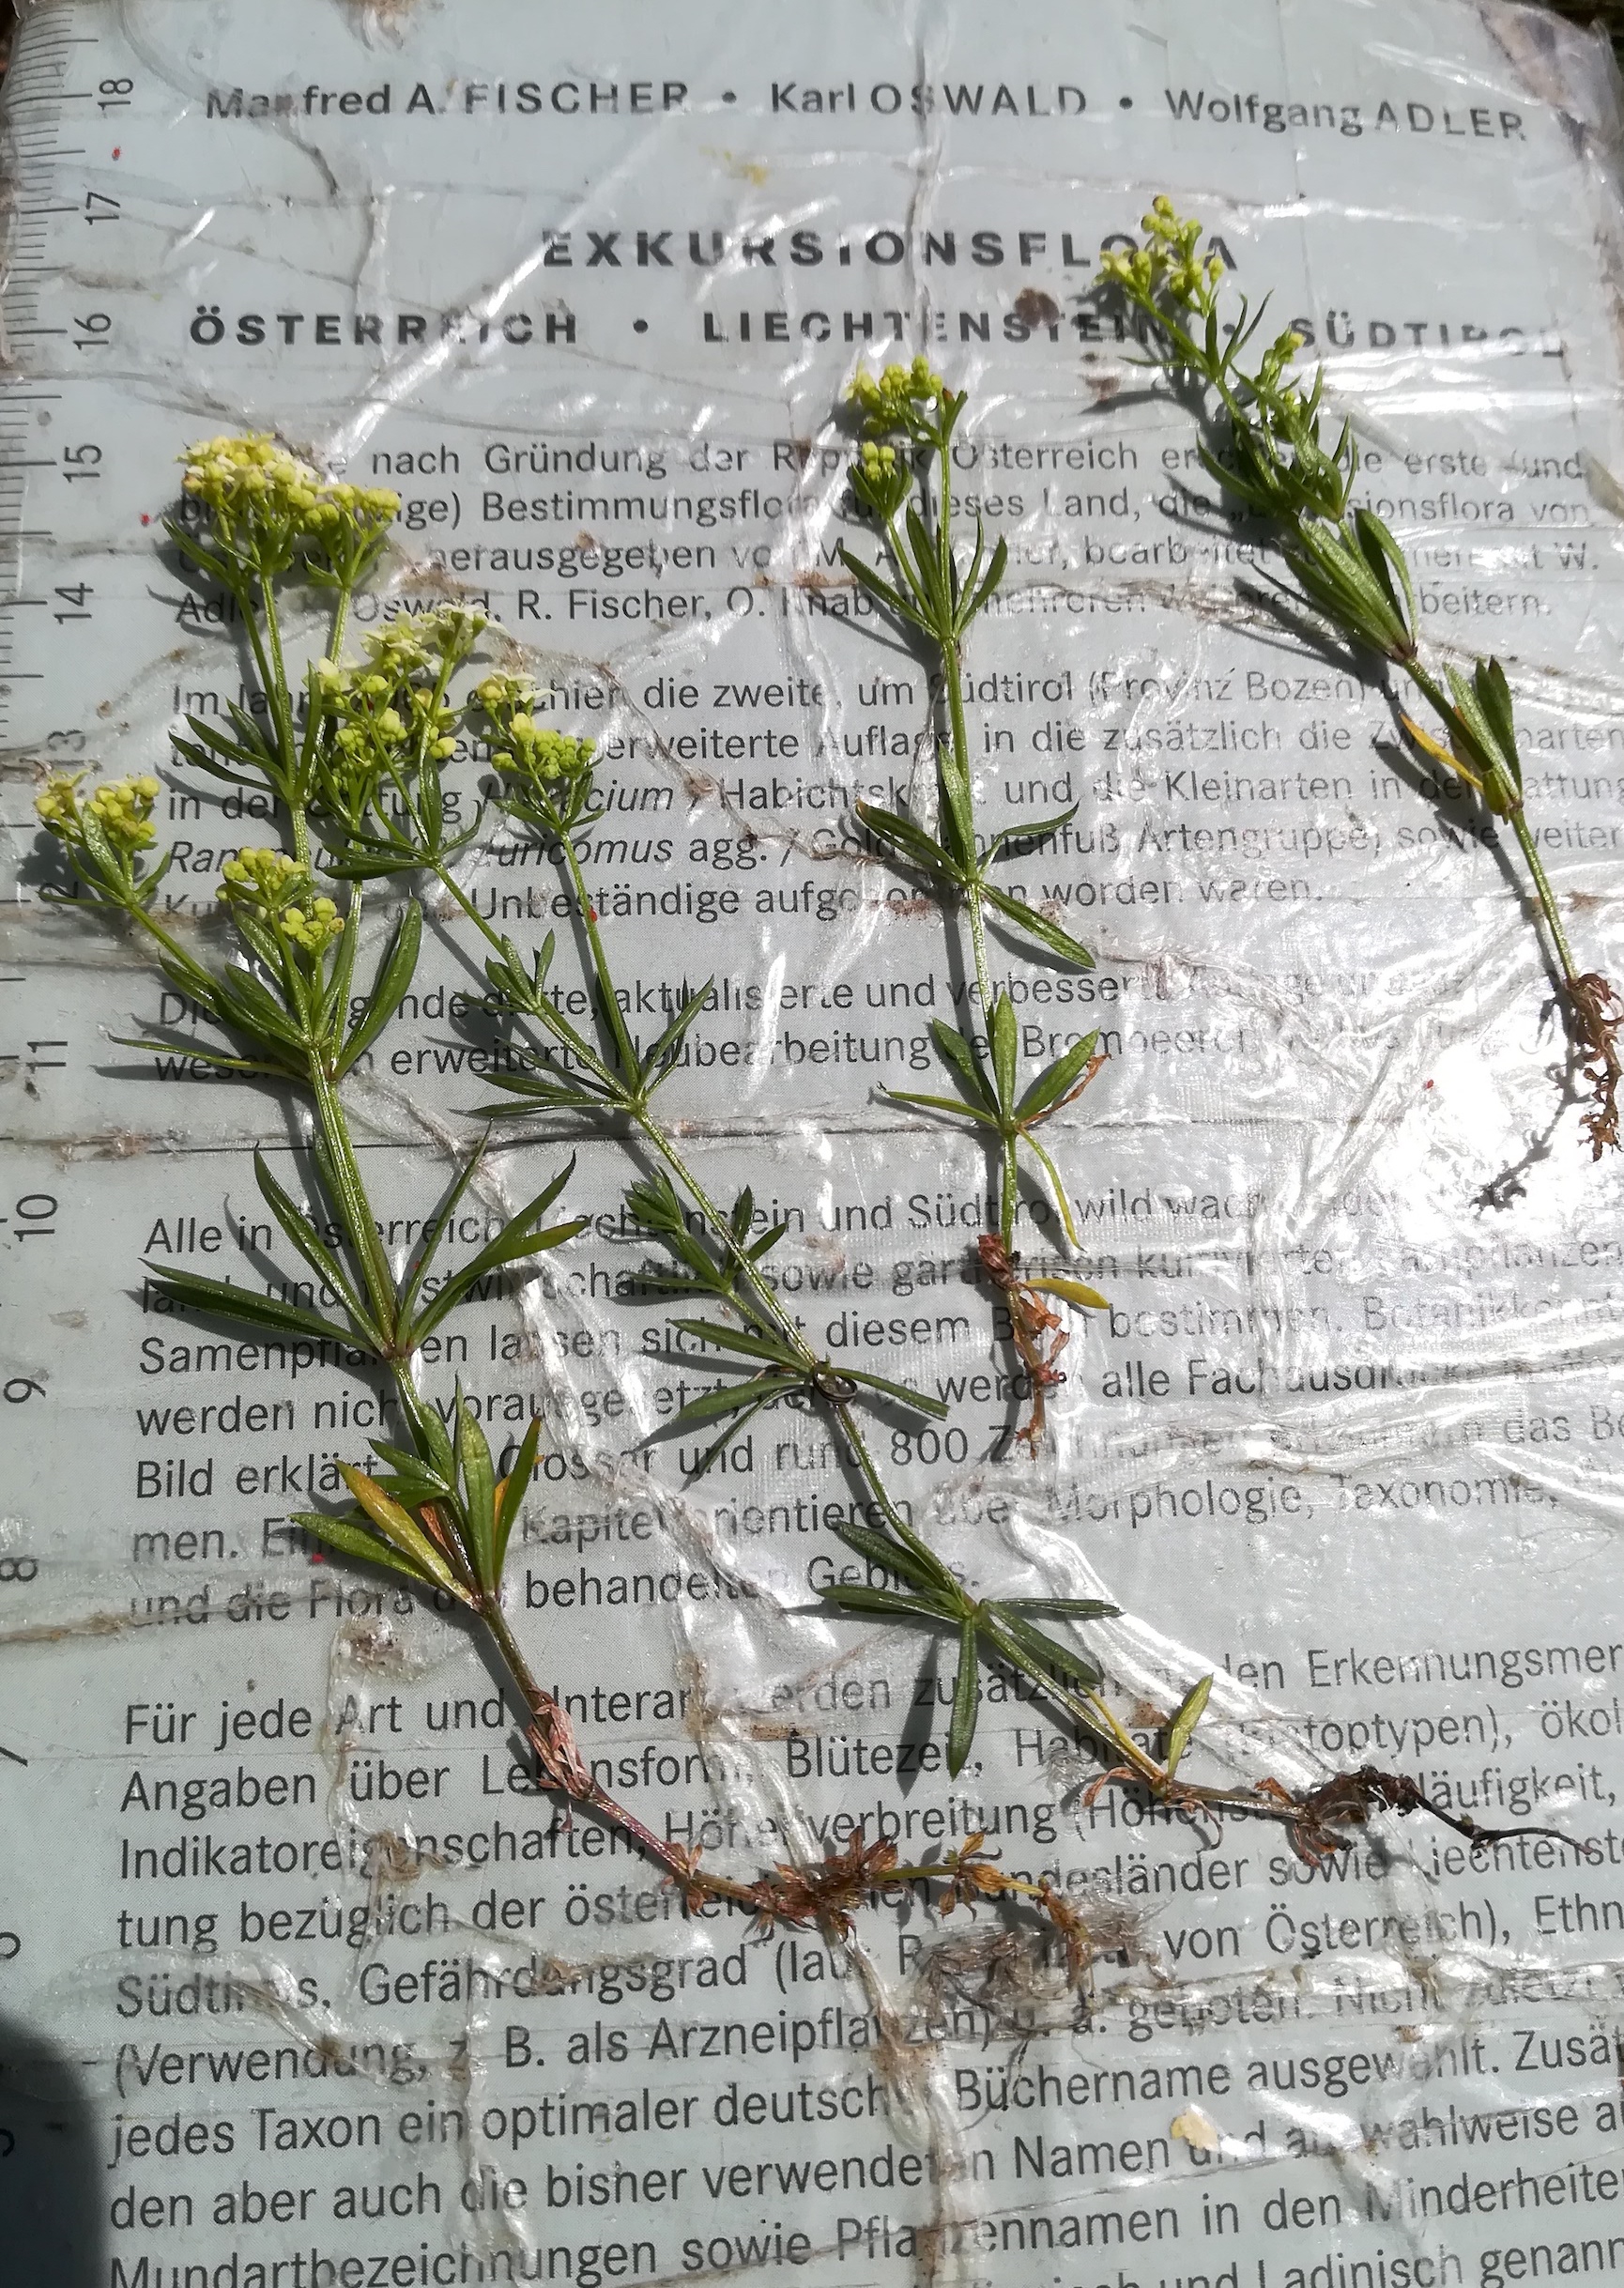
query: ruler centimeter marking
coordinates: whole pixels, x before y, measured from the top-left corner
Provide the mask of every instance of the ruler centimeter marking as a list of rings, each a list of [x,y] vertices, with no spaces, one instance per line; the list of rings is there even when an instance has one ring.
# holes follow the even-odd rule
[[[15,685],[44,680],[43,671],[18,665],[19,625],[42,627],[21,617],[31,608],[45,608],[48,597],[23,593],[24,547],[51,544],[50,532],[25,524],[27,470],[54,466],[54,457],[32,450],[38,434],[31,408],[59,403],[62,392],[46,388],[19,367],[11,346],[47,335],[64,336],[69,329],[40,323],[41,284],[61,267],[49,261],[53,218],[78,212],[77,206],[64,197],[56,177],[59,161],[84,153],[60,145],[66,105],[90,101],[94,90],[69,87],[69,74],[81,51],[97,47],[97,36],[75,32],[76,0],[40,0],[19,28],[3,106],[14,190],[0,299],[0,751],[13,741]]]

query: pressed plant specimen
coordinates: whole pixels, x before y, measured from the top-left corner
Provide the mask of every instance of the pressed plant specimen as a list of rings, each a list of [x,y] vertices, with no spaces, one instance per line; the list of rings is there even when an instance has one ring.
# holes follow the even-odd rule
[[[1451,660],[1437,662],[1420,641],[1415,589],[1403,550],[1382,518],[1353,497],[1361,463],[1350,422],[1327,444],[1323,415],[1324,366],[1306,388],[1289,375],[1302,338],[1288,328],[1244,363],[1267,314],[1240,296],[1233,322],[1219,316],[1223,257],[1199,252],[1204,227],[1161,194],[1141,218],[1142,246],[1104,255],[1098,279],[1143,317],[1152,357],[1177,384],[1199,393],[1210,433],[1200,448],[1203,466],[1223,490],[1266,524],[1300,600],[1318,621],[1407,680],[1439,727],[1436,737],[1400,710],[1405,730],[1422,753],[1454,776],[1491,818],[1509,824],[1536,900],[1531,927],[1543,928],[1572,1042],[1586,1063],[1590,1099],[1582,1123],[1594,1159],[1620,1144],[1617,1090],[1624,1072],[1617,1038],[1624,1007],[1606,975],[1579,968],[1526,812],[1512,698],[1500,660],[1478,656],[1466,673]]]
[[[62,901],[145,937],[167,983],[217,1029],[219,1046],[189,1052],[297,1106],[313,1171],[312,1200],[297,1202],[255,1153],[258,1186],[323,1308],[154,1264],[148,1277],[181,1310],[322,1344],[321,1354],[377,1389],[393,1433],[342,1472],[353,1507],[299,1520],[331,1553],[402,1575],[483,1635],[505,1676],[543,1788],[622,1834],[695,1905],[719,1901],[762,1920],[840,1927],[876,1888],[912,1882],[947,1908],[981,1896],[1029,1903],[1059,1937],[1074,1979],[1087,1968],[1086,1929],[1074,1905],[1050,1883],[1005,1873],[972,1839],[939,1861],[905,1867],[890,1843],[862,1838],[822,1862],[731,1878],[643,1822],[596,1779],[562,1707],[538,1683],[503,1605],[506,1555],[538,1461],[539,1416],[502,1467],[461,1390],[437,1403],[424,1387],[423,1345],[495,1271],[525,1266],[575,1236],[584,1220],[550,1217],[572,1174],[563,1167],[466,1264],[443,1268],[439,1248],[485,1149],[476,1142],[411,1250],[392,1255],[350,1128],[345,1081],[395,1020],[417,970],[425,917],[413,883],[436,882],[478,937],[490,1013],[522,1043],[488,1113],[563,1114],[624,1144],[637,1167],[627,1207],[663,1258],[646,1273],[651,1290],[685,1298],[696,1314],[676,1324],[715,1369],[715,1386],[677,1412],[672,1426],[732,1425],[787,1402],[821,1411],[877,1524],[836,1528],[883,1584],[830,1588],[830,1610],[930,1629],[958,1648],[946,1763],[959,1773],[975,1735],[984,1665],[1020,1674],[1102,1755],[1101,1785],[1140,1788],[1195,1817],[1243,1811],[1279,1820],[1311,1855],[1376,1805],[1430,1809],[1410,1784],[1371,1772],[1298,1797],[1279,1787],[1192,1787],[1180,1769],[1211,1685],[1199,1680],[1171,1722],[1159,1761],[1110,1708],[1097,1662],[1052,1627],[1114,1613],[1099,1600],[974,1596],[912,1526],[889,1491],[864,1422],[869,1409],[941,1416],[942,1403],[900,1381],[834,1362],[809,1343],[774,1287],[771,1260],[788,1227],[762,1216],[748,1187],[726,1206],[712,1197],[657,1100],[710,994],[699,988],[647,1046],[630,1026],[571,831],[594,803],[593,747],[536,721],[537,688],[504,671],[461,690],[486,622],[455,607],[387,622],[346,664],[343,637],[354,592],[375,567],[397,503],[393,494],[331,484],[266,436],[209,439],[185,456],[187,512],[167,527],[179,554],[237,604],[264,705],[189,719],[175,749],[189,766],[270,796],[285,844],[244,849],[223,868],[221,959],[203,959],[169,928],[156,898],[171,859],[156,848],[157,778],[144,774],[89,789],[81,775],[54,774],[36,805],[73,879]],[[456,871],[483,816],[462,825],[446,777],[477,742],[491,769],[490,802],[562,872],[594,1021],[577,1027],[548,986],[559,949],[551,933],[529,959],[482,915]],[[989,1058],[959,1036],[967,1107],[983,1087],[1008,1166],[1043,1111],[1076,1089],[1088,1060],[1071,1053],[1019,1099],[996,1036]],[[294,581],[332,594],[327,655],[291,671],[277,596]],[[959,888],[1045,942],[1043,918],[992,894],[966,822],[936,841]],[[362,982],[363,900],[377,882],[393,884],[393,927]],[[997,1266],[1006,1293],[1075,1300],[1062,1281],[1021,1282],[1012,1262]]]
[[[976,1002],[986,1031],[979,1037],[933,1019],[930,1032],[957,1095],[885,1090],[888,1099],[967,1125],[987,1138],[995,1158],[998,1223],[977,1243],[981,1267],[1001,1298],[1031,1402],[1031,1415],[1016,1436],[1034,1457],[1045,1434],[1047,1394],[1065,1378],[1058,1362],[1071,1337],[1049,1297],[1079,1309],[1105,1308],[1106,1298],[1066,1272],[1023,1275],[1015,1239],[1022,1151],[1035,1163],[1069,1248],[1080,1245],[1066,1185],[1038,1130],[1080,1098],[1105,1061],[1091,1032],[1021,1084],[1019,1021],[1010,993],[992,982],[988,945],[988,923],[1061,962],[1089,969],[1094,958],[1067,930],[1000,884],[995,869],[1002,857],[1035,845],[1071,822],[1078,805],[1049,818],[1019,822],[983,840],[978,835],[964,699],[963,648],[969,630],[1000,587],[1007,566],[1007,545],[1001,537],[989,551],[978,514],[973,547],[955,531],[952,440],[968,401],[919,359],[855,378],[850,394],[863,432],[851,480],[854,496],[883,536],[891,577],[841,544],[841,560],[927,660],[939,719],[936,745],[936,832],[912,817],[863,801],[855,806],[862,824],[893,863],[926,883],[967,933]]]

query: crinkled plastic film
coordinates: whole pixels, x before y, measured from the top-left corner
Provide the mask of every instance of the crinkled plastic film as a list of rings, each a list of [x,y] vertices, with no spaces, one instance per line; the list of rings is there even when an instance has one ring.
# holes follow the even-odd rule
[[[1195,424],[1122,336],[1092,280],[1111,235],[1165,189],[1219,241],[1244,291],[1275,299],[1356,426],[1368,497],[1405,542],[1428,641],[1505,662],[1523,723],[1530,816],[1583,955],[1624,962],[1614,881],[1623,789],[1616,87],[1602,46],[1532,9],[1448,0],[1000,9],[124,4],[26,10],[6,96],[11,205],[0,392],[7,818],[0,2211],[26,2278],[113,2288],[798,2278],[1369,2288],[1606,2277],[1624,2260],[1618,1168],[1578,1135],[1575,1077],[1503,834],[1409,761],[1370,659],[1312,637],[1283,610],[1269,550],[1218,510]],[[1088,1629],[1117,1704],[1147,1741],[1200,1675],[1217,1678],[1191,1766],[1303,1789],[1364,1763],[1490,1825],[1547,1831],[1486,1852],[1425,1818],[1380,1818],[1317,1866],[1257,1821],[1204,1827],[1118,1789],[1089,1798],[1097,1763],[1008,1679],[985,1678],[971,1764],[943,1765],[952,1650],[820,1605],[850,1481],[815,1415],[761,1415],[692,1483],[690,1441],[654,1438],[687,1373],[625,1225],[622,1145],[561,1121],[498,1131],[469,1198],[471,1243],[575,1151],[570,1205],[593,1227],[517,1292],[463,1307],[427,1379],[454,1375],[497,1442],[545,1430],[509,1606],[541,1676],[625,1801],[743,1874],[849,1842],[856,1821],[915,1857],[984,1833],[1084,1908],[1098,1949],[1084,1994],[1024,1922],[988,1904],[943,1922],[915,1895],[875,1900],[847,1942],[687,1917],[654,1873],[528,1785],[515,1726],[468,1638],[449,1620],[334,1562],[313,1562],[288,1517],[377,1434],[357,1379],[159,1308],[142,1261],[278,1280],[250,1147],[286,1179],[298,1136],[289,1110],[219,1079],[115,1045],[158,1022],[186,1032],[160,980],[117,935],[40,903],[31,799],[43,765],[161,773],[176,923],[207,943],[222,860],[269,822],[168,760],[166,731],[239,695],[241,636],[184,580],[160,543],[181,446],[214,429],[271,428],[326,465],[405,498],[377,592],[354,631],[444,597],[467,598],[601,745],[586,875],[645,1034],[713,979],[666,1108],[716,1194],[748,1182],[788,1236],[780,1290],[833,1358],[902,1374],[952,1402],[947,1422],[884,1423],[876,1449],[926,1536],[978,1591],[1111,1598],[1122,1617]],[[973,1246],[988,1219],[988,1163],[951,1125],[909,1114],[881,1089],[940,1086],[931,1019],[974,1024],[966,973],[939,907],[864,845],[857,797],[929,813],[934,766],[927,670],[852,583],[836,544],[873,552],[848,495],[853,363],[923,349],[969,392],[956,479],[1010,572],[965,665],[982,830],[1078,806],[1063,830],[1010,859],[1013,885],[1093,948],[1092,972],[996,943],[1029,1059],[1098,1027],[1109,1062],[1049,1132],[1109,1310],[1075,1327],[1038,1462],[995,1453],[1019,1416]],[[350,1094],[399,1248],[478,1130],[486,1089],[468,934],[437,904],[412,1000]],[[580,984],[558,878],[488,822],[462,876],[527,949],[554,929]],[[1044,1200],[1023,1191],[1029,1262],[1064,1252]]]

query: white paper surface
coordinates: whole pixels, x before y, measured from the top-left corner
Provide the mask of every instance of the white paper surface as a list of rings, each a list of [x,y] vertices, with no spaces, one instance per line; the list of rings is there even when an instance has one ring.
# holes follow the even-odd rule
[[[1135,367],[1088,291],[1101,245],[1165,188],[1219,234],[1245,291],[1272,290],[1359,426],[1371,499],[1407,543],[1428,635],[1505,659],[1542,855],[1598,968],[1623,961],[1614,87],[1601,48],[1524,8],[1371,0],[1004,10],[36,6],[5,104],[12,148],[1,392],[7,811],[0,2200],[23,2278],[115,2288],[796,2278],[1367,2288],[1606,2276],[1621,2259],[1619,1173],[1583,1156],[1548,985],[1508,869],[1457,801],[1394,768],[1394,719],[1367,662],[1312,653],[1279,624],[1251,543],[1179,489],[1202,484],[1189,417]],[[743,1874],[847,1840],[856,1821],[939,1851],[973,1832],[1087,1902],[1100,1935],[1091,2008],[991,1909],[948,1923],[875,1904],[849,1947],[686,1919],[653,1873],[526,1786],[510,1710],[454,1625],[335,1565],[313,1565],[286,1526],[364,1461],[375,1419],[355,1379],[156,1308],[140,1261],[285,1277],[268,1251],[250,1147],[287,1179],[290,1117],[273,1099],[113,1037],[183,1019],[134,949],[38,902],[31,797],[47,764],[159,770],[174,912],[206,944],[221,864],[262,822],[167,766],[167,728],[239,694],[230,628],[211,623],[158,547],[176,453],[194,436],[274,429],[406,498],[377,613],[456,592],[490,608],[602,747],[608,804],[586,868],[645,1028],[685,979],[719,996],[669,1099],[713,1190],[748,1181],[792,1228],[783,1290],[831,1349],[955,1401],[947,1432],[884,1457],[932,1540],[972,1583],[1002,1593],[1111,1596],[1124,1617],[1089,1633],[1147,1738],[1195,1678],[1218,1673],[1202,1772],[1307,1786],[1366,1761],[1490,1823],[1560,1832],[1477,1856],[1420,1820],[1381,1825],[1317,1870],[1277,1828],[1188,1823],[1108,1791],[1042,1710],[988,1679],[974,1762],[944,1775],[948,1675],[919,1638],[830,1618],[809,1597],[852,1559],[828,1527],[854,1497],[807,1417],[762,1417],[714,1477],[685,1485],[669,1444],[643,1449],[681,1375],[653,1355],[666,1313],[619,1298],[620,1147],[545,1132],[492,1152],[466,1244],[579,1150],[569,1199],[603,1220],[521,1294],[465,1307],[437,1372],[460,1374],[498,1440],[546,1422],[513,1619],[625,1801]],[[1029,1056],[1100,1024],[1111,1062],[1057,1134],[1085,1237],[1112,1310],[1073,1344],[1039,1465],[989,1459],[1010,1419],[1006,1358],[972,1273],[989,1175],[958,1136],[885,1106],[879,1084],[920,1088],[933,1015],[971,1021],[940,915],[858,850],[855,797],[928,804],[927,675],[855,593],[837,560],[848,438],[832,413],[859,350],[921,346],[970,387],[958,482],[1012,549],[968,662],[989,823],[1080,804],[1054,843],[1010,868],[1096,951],[1081,976],[1002,950]],[[452,997],[479,984],[448,925],[425,953],[413,1007],[350,1095],[371,1178],[405,1222],[441,1190],[485,1086]],[[568,917],[513,852],[468,861],[473,895],[527,945]]]

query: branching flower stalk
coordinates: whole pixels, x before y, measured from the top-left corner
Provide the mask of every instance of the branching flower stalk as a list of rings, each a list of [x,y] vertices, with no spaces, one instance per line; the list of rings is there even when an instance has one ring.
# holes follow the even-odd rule
[[[1093,956],[1059,924],[999,884],[991,869],[1017,848],[1031,848],[1070,822],[1078,808],[1006,827],[984,841],[977,837],[963,684],[964,638],[1004,580],[1008,544],[1000,536],[989,553],[979,514],[973,549],[954,530],[952,438],[968,403],[919,357],[874,375],[860,371],[849,393],[863,432],[850,484],[858,504],[881,530],[893,577],[841,545],[840,557],[852,576],[927,660],[942,719],[937,744],[937,830],[934,836],[914,819],[860,800],[855,808],[862,824],[893,863],[925,881],[965,924],[985,1035],[979,1037],[933,1019],[931,1035],[958,1095],[883,1090],[889,1100],[968,1124],[990,1143],[996,1169],[998,1226],[979,1242],[980,1265],[1007,1310],[1010,1340],[1026,1378],[1033,1411],[1017,1436],[1035,1457],[1045,1432],[1047,1392],[1065,1378],[1057,1363],[1070,1334],[1046,1298],[1055,1297],[1076,1309],[1105,1309],[1106,1298],[1069,1274],[1024,1276],[1015,1244],[1022,1149],[1035,1161],[1070,1250],[1080,1247],[1065,1183],[1037,1130],[1080,1098],[1104,1061],[1092,1032],[1021,1085],[1019,1022],[1009,991],[993,986],[987,945],[989,922],[1059,961],[1089,969]]]
[[[620,1833],[677,1887],[686,1909],[723,1904],[758,1919],[843,1931],[865,1898],[915,1884],[944,1912],[980,1897],[1025,1902],[1045,1918],[1079,1984],[1089,1963],[1083,1917],[1052,1882],[1005,1873],[973,1838],[938,1862],[903,1866],[891,1845],[861,1837],[812,1867],[780,1865],[747,1881],[723,1875],[652,1830],[596,1781],[563,1709],[538,1682],[503,1609],[506,1554],[538,1461],[539,1416],[502,1471],[459,1388],[448,1405],[424,1396],[420,1369],[426,1341],[493,1273],[526,1266],[577,1235],[586,1219],[546,1220],[571,1176],[572,1160],[460,1269],[434,1272],[440,1243],[483,1155],[474,1147],[403,1266],[391,1265],[350,1132],[343,1083],[395,1017],[416,974],[424,915],[409,890],[366,990],[357,991],[365,883],[424,874],[438,882],[484,937],[488,1007],[536,1036],[529,1069],[499,1076],[508,1101],[491,1110],[574,1112],[594,1131],[628,1134],[655,1162],[626,1195],[634,1217],[669,1259],[650,1283],[694,1299],[705,1315],[676,1323],[712,1352],[722,1381],[679,1412],[672,1427],[740,1422],[778,1403],[816,1405],[830,1420],[884,1528],[848,1524],[840,1535],[887,1586],[840,1585],[824,1593],[837,1610],[947,1634],[959,1648],[947,1763],[957,1775],[973,1743],[983,1663],[1021,1674],[1102,1753],[1100,1786],[1127,1785],[1192,1818],[1244,1813],[1281,1821],[1299,1850],[1321,1855],[1373,1806],[1432,1809],[1409,1782],[1367,1773],[1298,1798],[1280,1787],[1192,1788],[1180,1772],[1211,1683],[1201,1679],[1172,1720],[1159,1763],[1115,1716],[1094,1660],[1038,1624],[1114,1614],[1098,1600],[974,1598],[911,1525],[883,1482],[858,1407],[945,1411],[924,1393],[818,1355],[781,1305],[766,1261],[788,1227],[765,1222],[746,1188],[727,1210],[710,1198],[653,1105],[710,991],[701,988],[646,1051],[628,1029],[570,833],[592,800],[590,746],[535,725],[533,688],[509,676],[486,676],[470,703],[451,695],[486,624],[479,614],[447,607],[368,634],[360,663],[339,660],[350,598],[375,562],[397,502],[391,494],[332,484],[266,438],[215,438],[186,455],[185,491],[202,513],[168,528],[180,553],[237,602],[264,685],[265,717],[231,706],[226,727],[193,716],[174,746],[192,767],[274,797],[293,848],[246,848],[226,865],[220,897],[230,958],[210,964],[180,942],[156,911],[170,856],[155,854],[157,778],[143,774],[82,792],[81,775],[53,775],[36,806],[73,880],[60,899],[146,933],[166,981],[219,1030],[221,1047],[188,1052],[236,1078],[262,1082],[304,1107],[316,1206],[300,1205],[255,1152],[256,1183],[287,1241],[314,1276],[313,1304],[154,1264],[147,1276],[177,1309],[322,1344],[324,1355],[386,1387],[398,1435],[374,1442],[375,1469],[340,1466],[353,1507],[298,1520],[336,1556],[390,1570],[482,1634],[508,1681],[543,1787]],[[529,962],[478,914],[453,866],[477,831],[443,782],[463,726],[477,718],[488,730],[497,803],[518,830],[540,837],[572,881],[599,1022],[595,1040],[573,1026],[546,989],[554,939]],[[278,587],[296,578],[333,593],[328,656],[309,666],[296,704],[277,610]],[[171,1043],[145,1038],[125,1045],[165,1053]]]
[[[1607,976],[1579,968],[1526,815],[1511,695],[1499,659],[1478,656],[1466,676],[1449,660],[1438,666],[1422,651],[1413,581],[1402,548],[1380,516],[1352,499],[1360,466],[1357,445],[1346,420],[1328,450],[1322,434],[1323,364],[1306,389],[1287,375],[1303,338],[1289,329],[1275,336],[1249,370],[1241,361],[1263,327],[1267,301],[1253,310],[1243,294],[1233,322],[1219,320],[1222,256],[1199,253],[1203,224],[1179,215],[1164,194],[1141,220],[1146,241],[1133,253],[1110,253],[1102,260],[1098,282],[1120,296],[1145,319],[1152,356],[1179,384],[1202,392],[1211,430],[1199,449],[1205,470],[1233,498],[1269,525],[1302,604],[1344,639],[1403,675],[1437,721],[1439,738],[1399,711],[1416,747],[1458,780],[1484,813],[1509,824],[1527,871],[1555,967],[1571,1038],[1584,1059],[1591,1100],[1582,1122],[1594,1159],[1620,1144],[1617,1092],[1624,1071],[1618,1038],[1624,1006]]]

